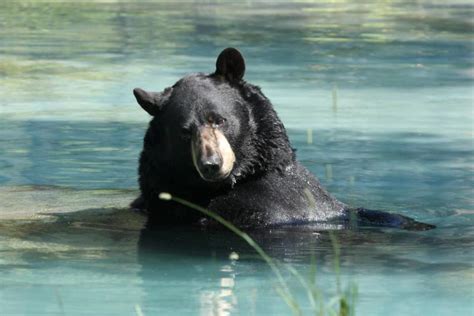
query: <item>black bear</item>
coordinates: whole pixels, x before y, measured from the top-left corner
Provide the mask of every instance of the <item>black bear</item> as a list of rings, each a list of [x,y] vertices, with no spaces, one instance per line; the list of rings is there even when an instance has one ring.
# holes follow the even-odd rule
[[[401,215],[350,207],[331,196],[311,173],[295,159],[295,153],[289,141],[286,130],[269,101],[258,87],[244,81],[245,63],[239,51],[233,48],[227,48],[221,52],[217,59],[215,72],[210,74],[197,73],[186,76],[161,92],[148,92],[136,87],[133,92],[140,106],[153,117],[144,138],[144,144],[139,163],[139,180],[141,196],[132,203],[132,207],[146,210],[149,217],[148,224],[184,224],[199,223],[202,216],[197,212],[186,208],[176,202],[159,200],[160,192],[167,192],[193,202],[219,214],[237,226],[258,228],[286,224],[324,222],[334,220],[349,224],[386,226],[422,230],[435,227]]]

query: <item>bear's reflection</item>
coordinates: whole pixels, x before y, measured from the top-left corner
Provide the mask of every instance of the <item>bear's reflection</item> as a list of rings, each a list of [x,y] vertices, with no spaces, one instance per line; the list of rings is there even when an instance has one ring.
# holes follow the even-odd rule
[[[275,278],[268,266],[242,238],[224,229],[206,229],[198,227],[154,227],[141,230],[138,246],[138,263],[142,266],[139,275],[145,295],[143,301],[145,314],[162,314],[178,308],[180,314],[195,314],[197,310],[204,315],[228,315],[237,309],[241,311],[243,305],[248,312],[269,309],[256,298],[260,295],[274,297]],[[264,232],[250,231],[249,235],[272,257],[283,262],[296,262],[301,260],[300,255],[309,256],[309,253],[298,255],[298,249],[312,249],[317,247],[321,235],[284,230],[273,230]],[[277,299],[278,304],[275,308],[285,308],[282,299]],[[245,294],[235,292],[239,289],[245,288]],[[326,248],[328,253],[332,251],[330,245]]]
[[[146,314],[161,314],[174,310],[180,313],[195,313],[199,310],[202,315],[228,315],[236,308],[237,300],[234,290],[236,279],[236,261],[228,257],[232,253],[249,254],[253,255],[251,248],[237,236],[227,231],[208,231],[197,228],[175,227],[171,228],[161,227],[157,229],[144,228],[141,232],[138,247],[138,261],[142,268],[139,274],[145,294],[142,308],[146,310]]]

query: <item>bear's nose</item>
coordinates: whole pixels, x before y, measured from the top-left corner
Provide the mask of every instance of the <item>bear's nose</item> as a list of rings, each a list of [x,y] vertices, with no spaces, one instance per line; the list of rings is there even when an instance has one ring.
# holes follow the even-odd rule
[[[202,172],[209,175],[217,173],[220,171],[221,165],[222,162],[220,157],[217,155],[212,155],[202,160]]]

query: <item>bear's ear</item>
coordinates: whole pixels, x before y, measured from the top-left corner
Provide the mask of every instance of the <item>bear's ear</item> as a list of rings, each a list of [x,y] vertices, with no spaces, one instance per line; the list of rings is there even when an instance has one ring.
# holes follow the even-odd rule
[[[219,55],[216,62],[216,69],[215,74],[225,77],[229,82],[236,82],[240,81],[243,77],[245,72],[245,62],[243,57],[237,49],[233,48],[225,48]]]
[[[139,88],[134,88],[133,93],[137,101],[142,108],[151,115],[154,116],[160,111],[162,106],[161,105],[162,93],[152,92],[148,92],[144,90]]]

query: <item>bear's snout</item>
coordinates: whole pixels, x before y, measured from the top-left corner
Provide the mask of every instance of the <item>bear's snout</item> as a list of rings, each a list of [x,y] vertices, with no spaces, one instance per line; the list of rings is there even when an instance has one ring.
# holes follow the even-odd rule
[[[221,160],[217,155],[213,155],[211,158],[203,160],[200,165],[199,168],[201,172],[205,179],[208,179],[219,178],[220,174],[219,173],[222,165]]]
[[[233,168],[235,161],[235,155],[225,135],[218,129],[214,127],[206,125],[197,129],[196,133],[193,136],[191,144],[191,150],[193,163],[197,171],[203,180],[214,182],[223,180],[229,176]]]

